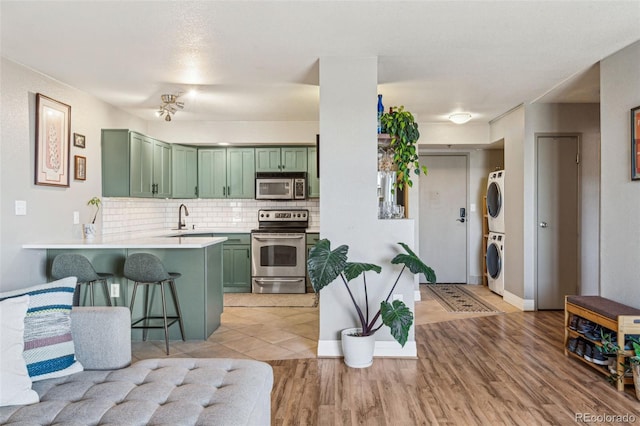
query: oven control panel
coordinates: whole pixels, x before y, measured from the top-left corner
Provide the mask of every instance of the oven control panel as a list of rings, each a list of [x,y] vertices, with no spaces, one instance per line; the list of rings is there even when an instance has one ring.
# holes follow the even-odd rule
[[[295,222],[308,221],[308,210],[304,209],[281,210],[261,209],[258,212],[258,218],[259,222]]]

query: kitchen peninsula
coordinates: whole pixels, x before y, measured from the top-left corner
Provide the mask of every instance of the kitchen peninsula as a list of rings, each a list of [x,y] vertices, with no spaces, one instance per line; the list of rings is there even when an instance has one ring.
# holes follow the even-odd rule
[[[228,238],[209,236],[191,236],[187,233],[172,232],[134,238],[122,237],[96,238],[92,240],[74,240],[24,244],[23,249],[45,249],[47,254],[47,274],[50,278],[52,260],[60,253],[78,253],[88,258],[98,272],[112,273],[115,277],[108,282],[120,284],[119,294],[111,299],[113,304],[119,306],[129,306],[133,283],[123,277],[123,268],[126,257],[134,253],[146,252],[158,256],[168,271],[182,273],[181,277],[175,281],[184,323],[186,339],[206,340],[219,326],[223,307],[223,296],[222,243]],[[163,330],[149,330],[149,340],[164,340]],[[106,303],[100,287],[95,287],[96,305],[105,305]],[[179,328],[170,326],[170,340],[180,340]],[[142,317],[142,303],[136,302],[133,318]],[[142,340],[142,330],[132,330],[132,340]],[[160,312],[160,294],[153,298],[155,312]],[[169,313],[172,304],[168,303]],[[82,293],[81,302],[85,298]]]

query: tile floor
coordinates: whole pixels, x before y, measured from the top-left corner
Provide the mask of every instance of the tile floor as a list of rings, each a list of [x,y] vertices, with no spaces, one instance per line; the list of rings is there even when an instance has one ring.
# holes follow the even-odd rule
[[[205,341],[170,341],[170,357],[214,357],[245,358],[261,360],[316,358],[318,334],[318,308],[284,307],[225,307],[221,320],[221,326]],[[415,303],[415,325],[480,316],[497,315],[493,313],[472,314],[449,313],[421,286],[422,301]],[[150,358],[165,358],[164,341],[148,341],[132,343],[133,361]],[[503,301],[501,297],[491,292],[484,286],[469,285],[465,287],[498,309],[507,312],[517,312],[516,308]]]

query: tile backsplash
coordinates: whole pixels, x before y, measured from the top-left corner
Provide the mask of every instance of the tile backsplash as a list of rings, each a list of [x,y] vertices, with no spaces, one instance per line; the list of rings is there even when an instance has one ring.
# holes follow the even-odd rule
[[[244,199],[153,199],[131,198],[102,198],[102,235],[109,235],[134,232],[143,233],[176,228],[178,223],[178,207],[184,203],[189,211],[189,216],[184,218],[187,226],[190,230],[194,224],[196,229],[201,228],[220,228],[228,231],[234,228],[244,232],[258,227],[257,216],[257,210],[264,208],[304,208],[309,210],[309,227],[319,228],[320,224],[319,213],[319,199],[313,199],[302,201],[290,201],[280,202]]]

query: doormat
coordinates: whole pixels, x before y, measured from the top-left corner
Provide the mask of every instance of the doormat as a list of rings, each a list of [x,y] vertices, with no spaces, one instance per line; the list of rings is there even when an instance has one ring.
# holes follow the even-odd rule
[[[460,285],[442,284],[430,284],[425,286],[440,304],[449,312],[468,313],[495,312],[502,312],[480,299],[471,292]]]
[[[318,307],[317,293],[291,294],[267,294],[245,293],[224,293],[224,306],[229,307]]]

